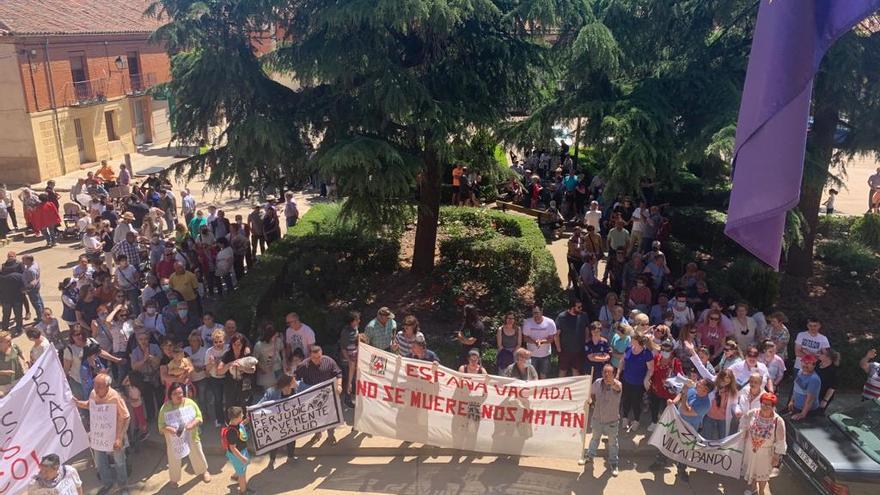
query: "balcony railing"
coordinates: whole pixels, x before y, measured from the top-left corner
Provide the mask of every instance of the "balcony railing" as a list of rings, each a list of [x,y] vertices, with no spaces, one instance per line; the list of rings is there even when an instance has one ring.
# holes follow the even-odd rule
[[[139,95],[144,93],[156,84],[156,80],[155,73],[143,73],[141,74],[129,74],[128,81],[128,86],[126,90],[126,95]]]
[[[68,106],[83,106],[102,102],[106,101],[106,91],[107,81],[103,78],[88,80],[69,83],[65,88],[64,97],[65,101]]]

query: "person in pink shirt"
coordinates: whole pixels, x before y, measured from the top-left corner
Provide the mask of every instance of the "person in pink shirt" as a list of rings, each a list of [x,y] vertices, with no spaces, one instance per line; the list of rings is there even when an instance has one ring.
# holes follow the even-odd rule
[[[726,333],[722,325],[722,313],[718,310],[709,310],[704,321],[699,324],[697,329],[700,339],[700,345],[709,348],[711,354],[710,361],[715,361],[723,353],[723,343]]]

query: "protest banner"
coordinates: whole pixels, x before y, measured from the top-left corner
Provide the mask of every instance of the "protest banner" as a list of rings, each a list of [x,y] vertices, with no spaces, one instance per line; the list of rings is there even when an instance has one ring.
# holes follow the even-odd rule
[[[706,440],[701,436],[687,423],[683,420],[677,408],[673,406],[668,406],[657,423],[656,427],[649,440],[649,444],[658,448],[663,455],[672,460],[683,463],[694,468],[734,478],[740,478],[743,458],[743,437],[739,432],[720,440]]]
[[[117,417],[117,411],[116,404],[98,404],[90,400],[89,403],[89,420],[90,428],[89,433],[90,445],[93,450],[104,452],[111,452],[114,450],[113,445],[116,439]]]
[[[76,407],[61,364],[57,352],[44,352],[6,396],[0,400],[0,430],[3,436],[3,454],[0,458],[0,495],[24,492],[29,481],[38,472],[40,459],[46,454],[56,453],[63,463],[89,447],[89,441]]]
[[[169,441],[172,451],[176,458],[182,459],[188,456],[190,452],[190,444],[191,432],[184,429],[187,424],[195,419],[195,412],[191,406],[187,406],[171,410],[165,413],[165,422],[167,426],[180,430],[182,430],[180,435],[176,434],[168,435]]]
[[[590,393],[590,377],[570,377],[526,382],[498,376],[465,374],[430,362],[404,358],[361,343],[358,351],[357,406],[355,412],[355,429],[370,434],[442,447],[501,454],[578,459],[583,449],[586,422],[585,405]]]
[[[292,442],[297,438],[340,426],[344,422],[340,400],[335,387],[335,378],[313,386],[307,390],[283,399],[262,403],[247,407],[253,431],[253,438],[256,454],[259,455]]]

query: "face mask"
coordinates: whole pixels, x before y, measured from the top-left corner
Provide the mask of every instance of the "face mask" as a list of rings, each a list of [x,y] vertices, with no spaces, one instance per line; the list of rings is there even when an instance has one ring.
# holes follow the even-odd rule
[[[682,309],[686,307],[686,301],[676,301],[676,307],[679,307],[677,308]]]
[[[179,310],[178,313],[179,314],[181,318],[186,318],[188,314],[188,310]]]
[[[666,326],[672,326],[673,322],[672,320],[667,320],[664,322]]]
[[[146,313],[149,315],[155,315],[158,309],[150,307],[152,308],[146,308]]]
[[[671,357],[672,353],[668,351],[663,351],[662,350],[661,355],[663,359],[668,359]]]
[[[171,290],[171,286],[169,285],[163,285],[161,286],[164,291],[169,291]]]

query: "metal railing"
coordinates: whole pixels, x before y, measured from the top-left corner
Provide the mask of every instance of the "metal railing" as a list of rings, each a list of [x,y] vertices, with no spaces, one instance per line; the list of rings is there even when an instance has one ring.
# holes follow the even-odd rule
[[[105,78],[87,80],[68,83],[65,87],[64,96],[64,100],[68,106],[80,106],[98,103],[106,101],[106,90],[107,82]]]
[[[126,89],[126,94],[131,95],[142,94],[155,85],[156,81],[155,73],[143,73],[139,74],[128,74],[128,86]]]

